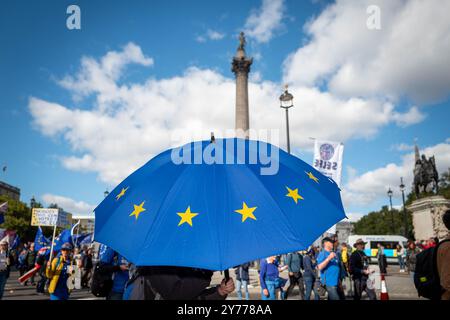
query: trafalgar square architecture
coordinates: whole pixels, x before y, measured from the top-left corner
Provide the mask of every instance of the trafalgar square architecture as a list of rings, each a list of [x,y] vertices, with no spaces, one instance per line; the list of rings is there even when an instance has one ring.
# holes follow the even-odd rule
[[[434,155],[428,159],[423,154],[420,158],[419,150],[416,144],[415,149],[415,160],[413,190],[417,199],[410,205],[406,207],[412,214],[415,238],[422,240],[436,237],[442,239],[449,233],[443,223],[442,217],[446,210],[450,209],[450,200],[444,198],[443,196],[437,195],[438,189],[438,182],[439,180]]]
[[[249,137],[249,110],[248,87],[248,76],[253,59],[246,56],[245,49],[245,45],[246,43],[244,34],[242,31],[239,36],[239,46],[235,55],[232,61],[232,71],[236,77],[236,96],[235,121],[236,137],[248,139]]]

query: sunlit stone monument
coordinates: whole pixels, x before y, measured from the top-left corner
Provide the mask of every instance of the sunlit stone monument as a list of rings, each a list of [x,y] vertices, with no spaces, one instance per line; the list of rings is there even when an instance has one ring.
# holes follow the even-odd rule
[[[446,199],[442,196],[438,195],[430,195],[430,193],[438,193],[438,175],[434,156],[426,159],[425,155],[420,156],[418,148],[416,144],[415,149],[415,161],[413,189],[417,198],[412,204],[406,207],[412,214],[414,230],[416,240],[424,240],[436,237],[442,239],[446,236],[448,232],[442,221],[442,217],[446,210],[450,209],[450,200]]]
[[[244,32],[241,32],[239,38],[240,43],[236,53],[232,61],[232,70],[236,77],[236,98],[235,121],[236,136],[239,138],[249,139],[249,111],[248,88],[248,76],[253,59],[246,56],[245,49],[246,40],[245,42]]]

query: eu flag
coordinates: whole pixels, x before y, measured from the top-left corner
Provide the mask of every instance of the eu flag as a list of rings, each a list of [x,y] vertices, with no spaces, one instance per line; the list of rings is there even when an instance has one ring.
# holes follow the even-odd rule
[[[268,143],[234,138],[195,142],[159,154],[120,183],[95,209],[95,240],[110,247],[138,266],[170,265],[220,270],[265,257],[305,249],[324,232],[345,217],[339,189],[335,182],[298,158]]]
[[[39,251],[42,247],[45,247],[50,245],[51,241],[45,237],[40,226],[39,226],[37,231],[36,234],[34,242],[35,244],[35,251]]]
[[[72,242],[71,229],[65,229],[55,238],[54,243],[54,251],[59,251],[64,243],[68,242],[68,243],[72,244]]]

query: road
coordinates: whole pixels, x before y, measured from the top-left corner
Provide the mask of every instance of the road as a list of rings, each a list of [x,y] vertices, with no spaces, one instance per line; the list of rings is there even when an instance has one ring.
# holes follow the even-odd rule
[[[407,273],[399,273],[399,269],[397,265],[389,266],[386,282],[390,299],[393,300],[413,300],[418,299],[415,287],[411,279]],[[17,280],[20,274],[16,271],[13,271],[5,287],[4,300],[49,300],[48,295],[37,295],[35,287],[30,286],[21,286]],[[250,280],[249,291],[251,299],[260,300],[260,290],[257,269],[250,269]],[[72,291],[70,298],[72,300],[91,300],[102,299],[95,297],[86,289]],[[211,284],[216,285],[222,280],[223,276],[220,272],[215,272],[212,279]],[[298,287],[296,287],[289,299],[295,300],[299,298]],[[235,291],[227,298],[231,300],[238,299]],[[286,270],[280,275],[285,278],[289,278]],[[235,278],[234,271],[230,269],[230,277]],[[380,288],[380,284],[377,280],[376,287]],[[377,266],[371,266],[377,271]],[[378,299],[380,290],[378,289],[377,294]],[[290,284],[287,283],[286,288]],[[40,278],[37,275],[36,279]]]

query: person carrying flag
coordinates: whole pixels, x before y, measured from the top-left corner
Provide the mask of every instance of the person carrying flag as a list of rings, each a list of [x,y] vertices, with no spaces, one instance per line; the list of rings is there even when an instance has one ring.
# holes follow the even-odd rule
[[[70,254],[71,254],[73,248],[70,243],[64,243],[61,248],[61,255],[56,257],[50,262],[47,263],[46,276],[50,281],[48,290],[50,294],[50,300],[69,300],[70,291],[67,285],[67,281],[72,271],[72,263]]]

